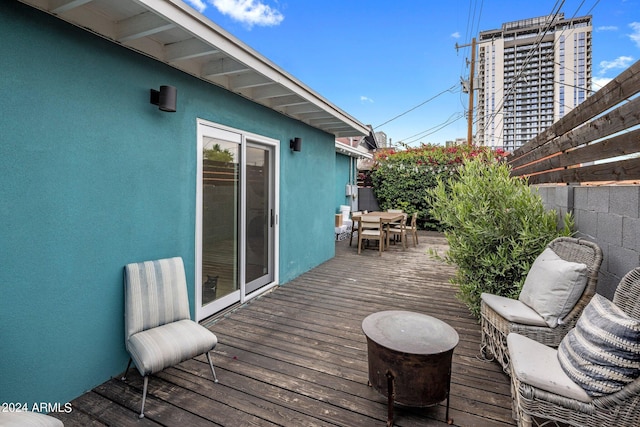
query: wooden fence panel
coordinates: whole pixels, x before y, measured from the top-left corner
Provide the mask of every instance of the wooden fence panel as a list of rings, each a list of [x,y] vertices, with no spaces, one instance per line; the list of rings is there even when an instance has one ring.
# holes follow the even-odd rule
[[[636,130],[626,133],[595,143],[590,144],[582,148],[568,151],[558,155],[546,158],[540,161],[526,165],[513,172],[519,175],[529,175],[560,168],[565,168],[576,165],[594,162],[603,159],[623,156],[640,152],[640,128]]]
[[[640,180],[640,158],[636,158],[589,166],[551,171],[536,175],[528,176],[529,184],[554,183],[577,183],[601,181],[615,181],[636,180]]]
[[[549,183],[577,183],[584,182],[634,180],[640,179],[640,157],[636,156],[640,151],[640,61],[638,61],[548,129],[515,151],[506,160],[513,167],[512,176],[528,176],[530,184]]]
[[[631,97],[640,91],[640,61],[637,62],[575,108],[568,114],[555,123],[549,128],[527,143],[514,151],[513,158],[516,159],[530,151],[532,151],[557,137],[562,135],[604,112],[626,99]]]

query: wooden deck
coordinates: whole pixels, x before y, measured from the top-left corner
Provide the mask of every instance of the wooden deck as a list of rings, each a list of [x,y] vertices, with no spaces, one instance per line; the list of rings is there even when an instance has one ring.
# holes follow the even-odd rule
[[[219,343],[212,356],[220,382],[214,385],[205,357],[199,357],[151,377],[144,419],[138,421],[137,414],[141,401],[142,379],[134,368],[126,382],[114,378],[73,401],[71,414],[51,414],[63,420],[66,426],[239,426],[386,426],[386,399],[367,386],[367,361],[366,340],[361,329],[361,321],[369,314],[380,310],[399,309],[421,312],[444,320],[457,330],[460,340],[453,357],[450,416],[458,426],[513,426],[509,380],[497,363],[479,360],[480,327],[465,306],[455,299],[455,288],[447,282],[453,273],[452,268],[430,258],[427,254],[429,247],[443,251],[447,242],[440,234],[420,232],[420,246],[403,251],[400,245],[393,246],[379,258],[377,250],[365,250],[361,256],[347,242],[337,242],[335,258],[279,288],[205,324],[218,335]],[[445,402],[434,407],[422,409],[395,407],[395,426],[445,426]]]

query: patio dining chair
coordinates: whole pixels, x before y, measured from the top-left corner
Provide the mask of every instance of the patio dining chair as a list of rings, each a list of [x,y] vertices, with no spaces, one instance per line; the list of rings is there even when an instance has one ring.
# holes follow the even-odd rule
[[[361,219],[359,222],[358,233],[358,254],[361,254],[362,244],[363,240],[377,240],[379,243],[378,247],[380,257],[384,249],[385,233],[384,223],[382,219],[378,217],[377,221],[369,221],[365,219]]]
[[[595,293],[600,266],[602,262],[602,251],[598,245],[587,240],[568,237],[560,237],[553,240],[533,264],[528,274],[520,296],[517,300],[486,293],[481,294],[481,354],[487,358],[487,350],[502,366],[504,371],[510,375],[508,350],[506,336],[513,331],[548,346],[557,347],[569,330],[574,327],[578,318]]]
[[[406,227],[407,215],[405,214],[399,223],[394,223],[388,228],[387,233],[388,231],[387,240],[390,238],[396,239],[394,238],[398,236],[403,246],[403,250],[406,250]]]
[[[406,225],[405,227],[406,233],[410,235],[413,243],[414,248],[418,245],[417,222],[417,212],[413,212],[415,213],[411,214],[411,219],[407,218]]]
[[[557,350],[515,333],[508,334],[508,349],[511,356],[513,410],[519,426],[527,427],[533,425],[546,426],[551,424],[584,427],[616,426],[631,427],[640,426],[640,266],[626,274],[619,283],[612,302],[599,295],[595,296],[584,310],[574,329],[568,333]]]
[[[349,247],[353,244],[352,243],[354,233],[357,233],[358,227],[358,223],[359,223],[358,219],[360,215],[365,214],[368,212],[366,211],[355,211],[357,212],[352,212],[351,216],[352,218],[352,225],[350,235]]]
[[[184,266],[181,258],[175,257],[166,259],[127,264],[124,269],[125,305],[125,338],[126,348],[131,356],[122,380],[126,379],[132,360],[144,380],[141,410],[139,417],[143,419],[149,376],[201,354],[206,354],[213,376],[214,382],[218,382],[209,352],[217,345],[217,336],[191,319],[190,315]]]

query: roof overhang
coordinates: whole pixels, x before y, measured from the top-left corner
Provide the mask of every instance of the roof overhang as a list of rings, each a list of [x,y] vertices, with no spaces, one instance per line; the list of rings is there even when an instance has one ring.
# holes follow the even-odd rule
[[[172,67],[238,94],[244,97],[337,137],[369,135],[369,128],[324,98],[297,79],[202,15],[180,0],[19,0],[25,3],[118,44],[167,64]]]
[[[335,150],[339,153],[351,157],[358,158],[373,159],[373,155],[371,153],[359,151],[357,148],[351,147],[343,143],[336,141],[335,144]]]

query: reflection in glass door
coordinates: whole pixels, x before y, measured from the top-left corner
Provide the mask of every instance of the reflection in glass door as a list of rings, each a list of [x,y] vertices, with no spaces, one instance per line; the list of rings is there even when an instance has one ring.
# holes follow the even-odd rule
[[[240,165],[240,135],[213,129],[202,135],[202,209],[201,222],[201,285],[199,306],[210,315],[227,304],[238,301],[240,288],[238,239],[239,233]],[[231,300],[221,304],[212,304],[216,301],[224,301]]]
[[[277,280],[276,260],[277,234],[277,193],[276,189],[277,163],[277,141],[255,135],[249,135],[230,129],[199,123],[198,130],[198,170],[196,236],[196,318],[201,320],[235,303],[244,301],[276,284]]]
[[[272,199],[273,177],[271,164],[272,148],[247,144],[246,153],[246,242],[245,280],[246,284],[245,294],[248,294],[273,281],[273,270],[272,265],[273,261],[273,232],[275,219]]]

